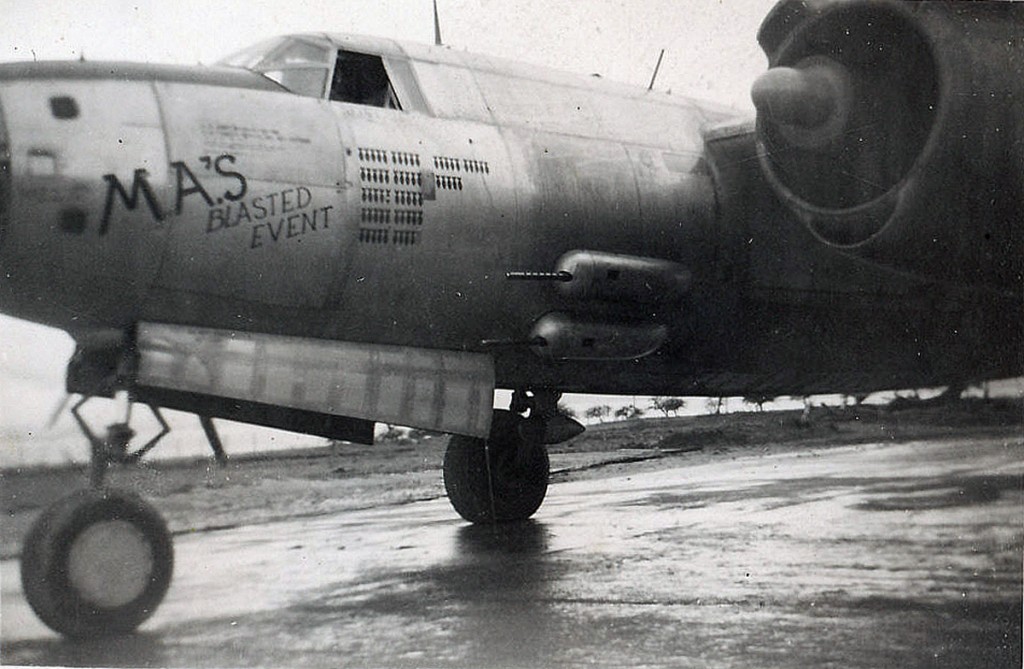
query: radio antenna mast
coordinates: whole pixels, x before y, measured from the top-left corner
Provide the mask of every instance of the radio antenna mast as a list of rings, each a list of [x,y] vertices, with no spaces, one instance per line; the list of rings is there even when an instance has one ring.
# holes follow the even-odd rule
[[[441,35],[439,17],[437,4],[437,0],[433,0],[434,29],[435,45],[442,46],[442,39]]]
[[[656,77],[660,68],[665,51],[665,49],[661,49],[654,71],[652,75],[650,83],[647,90],[649,91],[653,89]],[[435,12],[436,10],[436,0],[435,1]]]

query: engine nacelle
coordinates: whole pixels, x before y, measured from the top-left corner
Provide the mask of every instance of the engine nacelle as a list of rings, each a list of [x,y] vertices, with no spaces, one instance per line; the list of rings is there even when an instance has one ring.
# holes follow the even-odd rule
[[[1024,257],[1024,3],[898,2],[883,0],[783,0],[765,19],[758,38],[769,58],[770,69],[755,84],[751,94],[758,111],[758,146],[766,177],[787,206],[820,240],[883,264],[937,280],[953,280],[1004,291],[1021,292]]]

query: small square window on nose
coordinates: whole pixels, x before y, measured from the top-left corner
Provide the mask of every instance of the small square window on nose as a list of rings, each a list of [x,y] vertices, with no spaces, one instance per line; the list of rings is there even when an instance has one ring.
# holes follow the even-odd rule
[[[63,232],[71,234],[82,234],[86,227],[86,213],[80,209],[74,208],[71,208],[61,211],[60,220],[60,228]]]
[[[72,119],[79,117],[79,108],[75,99],[68,96],[56,96],[50,98],[50,105],[53,116],[59,119]]]

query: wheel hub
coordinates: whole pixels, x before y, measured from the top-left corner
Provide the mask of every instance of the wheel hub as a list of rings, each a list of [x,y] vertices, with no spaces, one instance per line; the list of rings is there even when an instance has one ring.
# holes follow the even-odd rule
[[[154,570],[154,560],[152,547],[142,532],[132,524],[123,520],[107,520],[90,525],[75,537],[70,548],[68,559],[68,579],[71,586],[83,599],[101,608],[114,608],[127,605],[144,594]]]

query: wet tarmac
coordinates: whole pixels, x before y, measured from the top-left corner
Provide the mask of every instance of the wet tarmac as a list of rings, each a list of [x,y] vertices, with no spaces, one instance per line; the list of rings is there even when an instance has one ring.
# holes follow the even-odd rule
[[[707,464],[555,485],[534,521],[513,526],[473,527],[459,521],[443,499],[177,537],[175,579],[164,605],[137,635],[77,644],[63,641],[35,620],[21,595],[15,561],[0,564],[0,660],[5,664],[100,666],[239,667],[576,667],[1021,667],[1024,444],[1019,439],[987,437],[884,445],[875,444],[757,456],[727,457]]]

